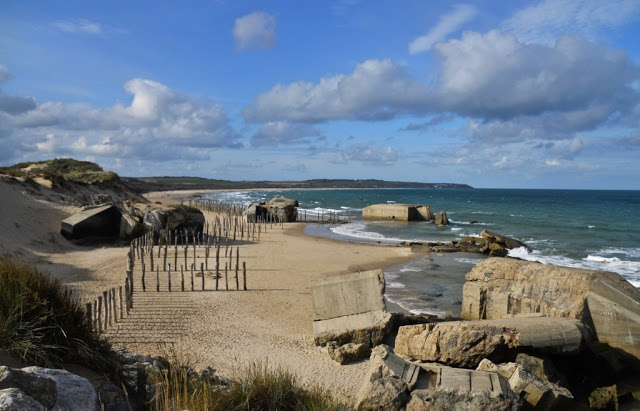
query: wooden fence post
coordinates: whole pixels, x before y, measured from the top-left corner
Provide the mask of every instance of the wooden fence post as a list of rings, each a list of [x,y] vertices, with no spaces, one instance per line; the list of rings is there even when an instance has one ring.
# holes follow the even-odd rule
[[[246,262],[243,261],[243,289],[246,290],[247,290],[246,279]]]
[[[86,310],[86,317],[87,323],[92,333],[94,331],[92,321],[92,303],[90,302],[85,304]]]
[[[120,312],[120,317],[121,319],[124,317],[123,308],[123,303],[122,290],[122,286],[119,286],[119,294]]]
[[[98,296],[98,307],[97,311],[98,323],[98,332],[101,333],[102,331],[102,297],[100,296]]]
[[[204,269],[204,265],[202,262],[200,268],[201,269],[202,283],[202,291],[206,290],[205,289],[205,280]],[[195,263],[194,264],[195,266]]]

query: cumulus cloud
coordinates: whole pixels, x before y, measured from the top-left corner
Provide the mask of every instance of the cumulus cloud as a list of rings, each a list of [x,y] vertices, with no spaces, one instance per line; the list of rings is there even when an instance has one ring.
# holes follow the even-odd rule
[[[234,37],[236,48],[242,50],[253,47],[263,48],[275,46],[276,37],[275,28],[276,22],[275,17],[265,12],[255,12],[236,19],[234,25],[232,32]]]
[[[435,26],[426,34],[417,38],[410,43],[409,48],[410,54],[416,54],[430,50],[435,43],[444,40],[450,34],[456,31],[465,23],[473,18],[478,13],[474,6],[466,4],[454,5],[454,11],[441,17],[437,25]]]
[[[341,74],[323,78],[316,84],[301,81],[285,85],[278,84],[269,91],[258,95],[244,111],[245,120],[253,122],[278,121],[286,120],[297,122],[319,122],[337,119],[383,120],[392,118],[400,110],[422,105],[426,96],[426,88],[403,69],[389,60],[368,60],[357,65],[353,72],[347,75]]]
[[[211,149],[222,147],[240,147],[239,135],[230,124],[225,110],[218,104],[200,101],[180,93],[160,83],[151,80],[136,78],[125,83],[124,89],[133,96],[129,105],[117,104],[104,108],[94,108],[86,104],[72,104],[57,102],[34,103],[22,110],[9,111],[4,108],[2,96],[0,94],[0,121],[4,126],[3,140],[23,141],[23,153],[40,153],[50,155],[84,155],[124,158],[169,159],[173,158],[198,159],[208,158]]]
[[[34,99],[30,97],[13,96],[5,95],[0,88],[0,112],[11,114],[19,114],[33,109],[37,105]],[[0,64],[0,86],[10,80],[13,76],[6,66]]]
[[[396,150],[389,146],[381,146],[373,144],[354,144],[338,154],[331,162],[341,164],[347,163],[351,161],[359,161],[359,162],[386,166],[394,164],[398,158],[398,154]]]
[[[501,26],[504,31],[515,34],[519,40],[525,43],[535,43],[551,45],[560,37],[567,34],[578,35],[588,38],[593,38],[603,30],[618,27],[640,19],[640,0],[610,0],[605,2],[598,0],[546,0],[521,10],[505,21]]]
[[[491,31],[485,34],[466,32],[460,40],[453,40],[435,45],[434,52],[442,66],[436,91],[441,107],[463,115],[485,118],[507,118],[519,115],[534,115],[549,111],[566,111],[585,107],[596,102],[607,102],[621,107],[639,98],[629,85],[639,74],[639,70],[623,51],[611,51],[606,48],[575,37],[563,37],[552,47],[522,44],[513,36]]]
[[[252,122],[284,121],[316,123],[339,119],[373,121],[387,120],[402,115],[438,115],[443,113],[472,118],[484,123],[504,122],[513,119],[520,121],[536,120],[539,116],[558,116],[567,127],[574,123],[574,130],[599,126],[613,113],[623,116],[638,106],[640,92],[632,87],[640,78],[640,70],[624,52],[612,50],[576,37],[562,37],[552,47],[522,44],[515,36],[495,31],[484,33],[466,32],[461,38],[435,44],[433,52],[441,67],[438,77],[428,87],[401,67],[388,60],[368,60],[357,65],[352,73],[325,77],[314,83],[300,81],[285,85],[279,84],[256,97],[243,113],[246,120]]]
[[[282,144],[293,144],[309,142],[309,137],[319,137],[320,133],[313,127],[307,124],[294,124],[284,121],[276,121],[274,122],[269,122],[261,126],[259,130],[251,138],[251,145],[256,147],[265,146],[276,146]]]

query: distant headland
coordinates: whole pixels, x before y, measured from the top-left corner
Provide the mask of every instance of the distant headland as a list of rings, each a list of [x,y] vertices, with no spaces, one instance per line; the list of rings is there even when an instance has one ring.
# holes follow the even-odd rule
[[[450,188],[457,189],[462,188],[471,189],[471,185],[454,183],[432,183],[388,181],[373,179],[314,179],[299,181],[235,181],[194,177],[165,177],[121,177],[131,188],[139,192],[183,190],[224,189],[273,189],[296,188],[300,189],[339,188],[363,189],[368,188],[423,188],[427,189],[438,188]]]

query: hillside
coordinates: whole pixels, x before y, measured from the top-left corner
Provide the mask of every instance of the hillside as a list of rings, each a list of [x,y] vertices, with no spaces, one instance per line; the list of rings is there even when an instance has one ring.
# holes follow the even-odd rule
[[[446,183],[431,183],[409,182],[387,181],[371,179],[360,180],[340,179],[315,179],[300,181],[234,181],[193,177],[165,177],[122,177],[123,181],[127,183],[130,187],[140,193],[157,191],[208,189],[268,189],[291,188],[474,188],[466,184]]]

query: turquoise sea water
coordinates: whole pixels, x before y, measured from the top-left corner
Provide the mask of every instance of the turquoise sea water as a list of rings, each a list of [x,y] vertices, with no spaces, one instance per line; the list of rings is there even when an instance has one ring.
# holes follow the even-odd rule
[[[512,250],[510,254],[524,259],[553,264],[618,272],[635,285],[640,287],[640,191],[494,189],[421,189],[287,190],[226,192],[212,195],[214,199],[248,204],[281,195],[300,201],[299,214],[312,218],[317,214],[338,213],[351,223],[327,227],[309,226],[307,233],[332,236],[338,239],[387,243],[405,241],[449,241],[464,235],[478,235],[485,229],[515,238],[528,244],[534,251],[528,252],[524,249]],[[479,260],[477,255],[456,255],[443,259],[436,256],[419,258],[407,264],[385,270],[388,298],[414,312],[455,313],[459,298],[457,294],[466,272]],[[362,208],[373,203],[406,203],[429,204],[434,212],[446,211],[451,223],[448,227],[439,227],[423,222],[362,222]],[[434,277],[442,278],[434,282]]]

